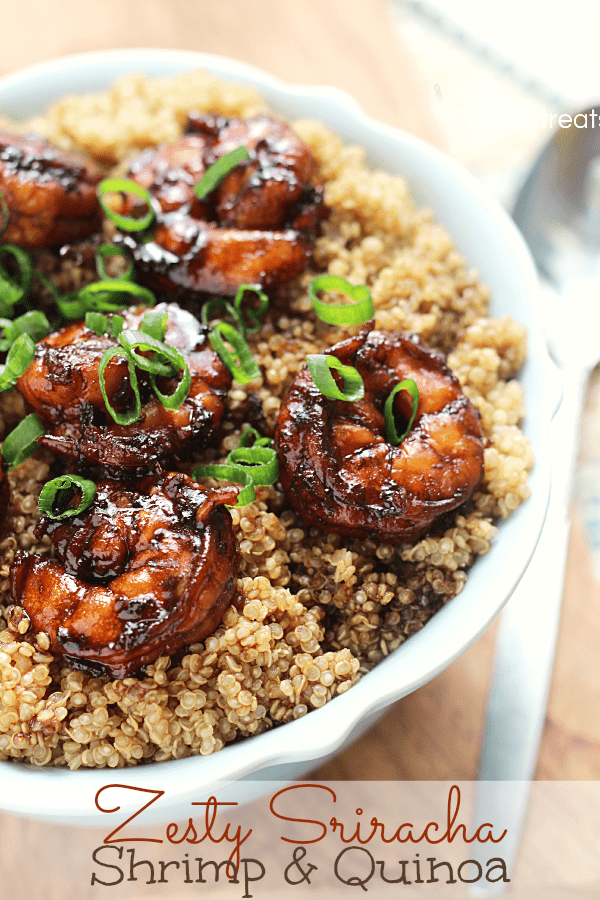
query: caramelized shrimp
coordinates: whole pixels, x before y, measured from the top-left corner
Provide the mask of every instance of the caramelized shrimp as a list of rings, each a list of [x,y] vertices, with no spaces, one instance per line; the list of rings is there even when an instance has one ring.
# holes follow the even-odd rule
[[[29,406],[42,420],[48,432],[37,441],[56,452],[112,467],[129,468],[154,464],[193,440],[198,447],[205,444],[224,414],[226,394],[231,384],[231,374],[209,344],[207,327],[200,326],[194,317],[174,304],[161,304],[154,308],[168,312],[168,320],[165,342],[175,347],[186,357],[190,368],[191,385],[188,397],[178,409],[165,408],[151,389],[147,374],[137,369],[142,404],[141,417],[130,425],[118,425],[108,413],[101,390],[98,369],[101,358],[107,349],[118,344],[115,338],[97,335],[82,323],[70,324],[37,343],[35,359],[17,382],[17,387]],[[128,410],[133,400],[127,362],[124,356],[116,355],[110,360],[104,372],[106,391],[110,403],[120,414]],[[146,309],[133,308],[124,313],[125,328],[138,329]]]
[[[288,126],[264,116],[245,121],[211,116],[190,118],[189,131],[172,144],[145,151],[132,162],[128,176],[147,189],[155,202],[157,217],[151,240],[147,240],[148,233],[122,236],[120,240],[132,251],[139,275],[153,287],[167,291],[232,295],[242,283],[267,288],[290,280],[302,272],[309,261],[318,223],[324,214],[322,188],[316,179],[316,164],[309,149]],[[194,188],[210,165],[241,145],[248,149],[250,156],[237,165],[202,202],[195,197]],[[140,201],[129,194],[124,211],[132,215]]]
[[[85,237],[99,229],[101,222],[101,211],[95,188],[102,177],[102,170],[91,161],[85,160],[77,154],[63,151],[40,138],[22,137],[0,132],[0,190],[8,215],[8,224],[2,235],[1,242],[14,244],[31,249],[55,246]]]
[[[305,367],[296,378],[280,410],[275,439],[279,450],[280,478],[289,502],[308,524],[356,538],[374,537],[390,543],[413,539],[424,533],[440,516],[467,501],[483,476],[483,446],[479,415],[438,353],[426,349],[415,335],[370,331],[371,323],[356,336],[339,343],[328,352],[345,364],[356,368],[364,380],[365,397],[357,402],[330,400],[321,393]],[[397,447],[387,442],[383,405],[397,382],[413,378],[419,390],[418,408],[411,432]],[[395,414],[407,423],[411,414],[411,400],[403,390],[395,396]]]
[[[222,504],[236,501],[237,487],[209,492],[183,474],[171,473],[158,477],[148,476],[134,487],[107,481],[99,482],[95,503],[77,517],[64,520],[41,519],[35,531],[38,538],[47,533],[53,541],[58,560],[17,552],[11,570],[11,584],[14,600],[26,610],[35,633],[45,632],[50,640],[50,649],[75,668],[122,679],[144,666],[189,644],[199,641],[214,631],[235,595],[239,555],[231,518]]]

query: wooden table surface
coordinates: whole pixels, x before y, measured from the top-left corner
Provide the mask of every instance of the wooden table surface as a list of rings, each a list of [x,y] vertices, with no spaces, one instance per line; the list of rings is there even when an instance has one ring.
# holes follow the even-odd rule
[[[263,0],[254,5],[244,0],[221,0],[217,3],[191,3],[187,0],[62,0],[20,0],[3,8],[4,27],[0,36],[0,74],[30,63],[68,53],[116,47],[157,46],[212,52],[246,61],[291,81],[332,84],[348,90],[372,115],[435,142],[440,141],[412,61],[391,28],[383,0]],[[494,637],[494,628],[439,677],[394,705],[371,731],[314,774],[321,779],[471,779],[475,777]],[[570,549],[564,613],[554,678],[537,777],[545,779],[600,779],[600,589],[592,576],[581,528],[576,522]]]

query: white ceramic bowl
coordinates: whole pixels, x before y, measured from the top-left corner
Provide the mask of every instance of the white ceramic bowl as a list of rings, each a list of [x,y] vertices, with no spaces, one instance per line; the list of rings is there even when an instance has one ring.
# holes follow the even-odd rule
[[[217,57],[179,51],[135,50],[85,54],[43,63],[0,79],[0,111],[18,119],[29,118],[63,95],[106,89],[118,75],[138,70],[157,77],[201,67],[229,80],[255,86],[275,109],[290,118],[309,117],[321,120],[345,141],[366,147],[371,164],[406,177],[418,202],[431,207],[461,252],[493,292],[492,314],[509,314],[529,328],[529,356],[521,377],[526,391],[527,415],[524,430],[533,443],[537,462],[531,478],[532,497],[504,523],[491,552],[476,562],[463,592],[451,601],[421,630],[345,694],[299,720],[223,750],[213,755],[121,770],[68,771],[0,763],[0,808],[24,815],[73,824],[105,824],[105,816],[95,810],[93,799],[98,788],[113,782],[166,791],[155,819],[171,820],[179,813],[189,816],[189,804],[218,782],[295,777],[335,751],[365,728],[383,708],[432,679],[468,648],[490,624],[517,585],[537,542],[548,500],[547,428],[558,397],[557,382],[536,322],[537,277],[530,255],[515,225],[485,189],[455,162],[419,139],[369,119],[349,96],[335,89],[287,85],[249,66]],[[256,787],[237,785],[236,800],[257,792]],[[123,797],[121,817],[138,809]]]

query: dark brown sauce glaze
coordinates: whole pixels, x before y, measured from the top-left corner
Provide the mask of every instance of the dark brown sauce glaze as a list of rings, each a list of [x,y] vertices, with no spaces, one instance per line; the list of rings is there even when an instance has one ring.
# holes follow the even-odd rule
[[[52,247],[87,236],[100,228],[101,211],[96,192],[96,188],[103,175],[102,171],[94,162],[85,160],[76,154],[63,151],[40,138],[24,137],[0,132],[0,191],[8,211],[8,224],[1,237],[2,243],[13,243],[28,249]]]
[[[413,539],[426,532],[438,518],[468,500],[483,476],[483,445],[479,414],[461,390],[460,384],[438,353],[426,349],[416,335],[371,331],[371,322],[359,334],[332,347],[328,353],[358,370],[364,381],[365,397],[353,403],[326,398],[314,383],[306,367],[299,373],[282,405],[275,436],[279,454],[280,478],[289,502],[307,523],[361,540],[371,536],[390,543]],[[408,436],[397,447],[388,443],[383,409],[386,398],[398,382],[411,378],[419,387],[419,400],[416,418]],[[395,397],[395,411],[406,423],[411,416],[411,400],[404,391]]]
[[[116,239],[131,251],[140,277],[154,288],[176,294],[183,292],[233,295],[242,283],[270,289],[299,275],[309,263],[319,222],[326,212],[323,202],[323,189],[317,179],[316,164],[308,148],[287,125],[263,116],[248,120],[195,115],[190,118],[189,131],[172,144],[142,152],[131,164],[128,176],[146,188],[152,196],[158,219],[149,232],[121,235]],[[211,164],[242,145],[248,149],[250,158],[239,163],[203,201],[197,199],[193,190]],[[123,211],[133,215],[140,202],[129,194]]]
[[[100,481],[95,503],[81,515],[67,520],[40,519],[35,536],[50,535],[58,560],[17,552],[10,574],[14,601],[26,610],[35,633],[44,632],[50,637],[50,649],[75,668],[122,679],[163,655],[168,655],[213,633],[235,596],[239,554],[230,516],[223,504],[234,502],[239,489],[235,487],[209,492],[183,474],[172,473],[144,478],[134,485]]]
[[[159,304],[155,309],[168,312],[168,325],[164,342],[177,348],[188,359],[191,375],[191,387],[188,397],[178,409],[172,410],[163,406],[151,389],[147,373],[137,369],[143,411],[138,421],[126,426],[117,424],[109,415],[101,392],[98,367],[105,350],[117,345],[117,340],[108,336],[98,336],[82,323],[70,324],[37,343],[35,359],[17,382],[17,387],[31,409],[39,416],[48,431],[38,442],[54,451],[96,464],[124,469],[153,465],[192,442],[197,449],[207,444],[224,413],[227,392],[231,384],[231,375],[208,342],[208,329],[200,325],[194,317],[174,304]],[[108,400],[119,413],[127,412],[133,401],[127,362],[123,356],[114,356],[104,370]],[[126,328],[138,329],[146,309],[137,307],[123,312]],[[173,389],[169,385],[160,384],[165,393]]]

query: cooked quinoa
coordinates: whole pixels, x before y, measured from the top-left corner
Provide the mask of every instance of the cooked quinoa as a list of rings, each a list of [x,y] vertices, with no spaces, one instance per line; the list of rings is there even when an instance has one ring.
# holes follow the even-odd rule
[[[358,541],[307,527],[288,506],[278,486],[258,489],[255,503],[230,510],[241,551],[238,607],[230,607],[215,634],[172,658],[161,657],[139,678],[94,677],[71,669],[50,653],[48,635],[29,638],[29,619],[10,597],[8,571],[17,548],[47,555],[52,549],[49,539],[36,540],[37,498],[56,461],[44,450],[9,473],[12,495],[7,530],[0,542],[0,759],[70,767],[116,767],[215,752],[229,742],[245,738],[304,715],[342,693],[422,626],[439,608],[463,589],[472,562],[488,551],[497,533],[496,522],[512,513],[528,496],[527,478],[533,463],[532,449],[518,427],[524,411],[522,389],[515,379],[526,355],[525,329],[507,317],[488,318],[489,295],[428,210],[415,208],[404,179],[368,169],[362,149],[345,146],[321,124],[303,120],[294,126],[317,158],[330,211],[316,244],[312,268],[277,294],[259,333],[250,340],[262,376],[246,386],[235,384],[229,393],[229,414],[218,445],[204,454],[204,459],[222,461],[259,410],[266,427],[273,428],[282,398],[309,354],[341,340],[344,332],[315,318],[306,287],[317,274],[328,273],[371,288],[378,328],[418,332],[428,346],[444,351],[465,392],[481,413],[485,444],[485,474],[481,486],[468,504],[445,516],[424,539],[392,546],[371,540]],[[257,93],[198,72],[167,80],[148,80],[140,75],[125,77],[104,95],[63,99],[32,125],[62,147],[83,149],[108,167],[117,165],[138,149],[178,137],[190,110],[247,116],[267,109]],[[93,275],[67,261],[60,266],[50,254],[41,253],[38,261],[63,289],[83,283]],[[26,413],[19,395],[0,394],[0,435],[5,436]]]

